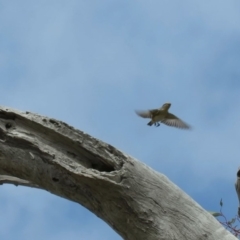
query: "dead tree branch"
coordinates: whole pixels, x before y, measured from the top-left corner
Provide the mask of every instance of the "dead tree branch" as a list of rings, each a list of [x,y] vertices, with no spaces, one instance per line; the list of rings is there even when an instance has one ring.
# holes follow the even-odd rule
[[[7,183],[40,188],[62,197],[81,204],[106,222],[125,239],[136,240],[213,240],[237,239],[224,229],[220,223],[166,177],[156,172],[137,160],[118,150],[112,146],[94,138],[62,122],[35,114],[0,107],[0,184]]]

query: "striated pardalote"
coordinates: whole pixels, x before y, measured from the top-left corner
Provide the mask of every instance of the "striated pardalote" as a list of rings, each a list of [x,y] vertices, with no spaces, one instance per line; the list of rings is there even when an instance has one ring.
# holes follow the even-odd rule
[[[149,118],[152,120],[147,124],[150,126],[154,125],[153,124],[158,127],[160,125],[159,121],[160,122],[169,126],[185,129],[189,129],[191,128],[188,124],[184,122],[176,116],[168,112],[169,107],[170,109],[171,103],[164,103],[161,108],[143,111],[135,110],[136,114],[144,118]]]
[[[240,168],[238,168],[237,175],[236,183],[235,184],[235,188],[237,193],[239,205],[238,208],[238,215],[240,218]]]

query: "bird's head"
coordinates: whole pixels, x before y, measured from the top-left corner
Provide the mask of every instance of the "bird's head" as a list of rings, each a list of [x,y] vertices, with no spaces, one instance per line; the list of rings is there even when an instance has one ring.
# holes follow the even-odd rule
[[[167,110],[171,107],[171,103],[165,103],[164,105],[163,103],[162,109]]]

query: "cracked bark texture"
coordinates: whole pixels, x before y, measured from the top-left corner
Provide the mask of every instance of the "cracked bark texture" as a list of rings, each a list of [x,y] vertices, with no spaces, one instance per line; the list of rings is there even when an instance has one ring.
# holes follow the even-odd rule
[[[0,184],[8,183],[44,189],[54,194],[78,203],[85,207],[110,225],[123,239],[136,240],[203,240],[236,239],[233,235],[223,228],[221,224],[165,176],[156,172],[144,164],[108,144],[96,139],[81,131],[77,130],[63,122],[28,112],[21,112],[16,110],[0,107]]]

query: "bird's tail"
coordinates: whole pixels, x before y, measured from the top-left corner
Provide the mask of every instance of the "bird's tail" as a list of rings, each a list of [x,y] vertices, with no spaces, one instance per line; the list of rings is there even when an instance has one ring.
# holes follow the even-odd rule
[[[146,125],[152,126],[153,124],[153,122],[151,121]]]

